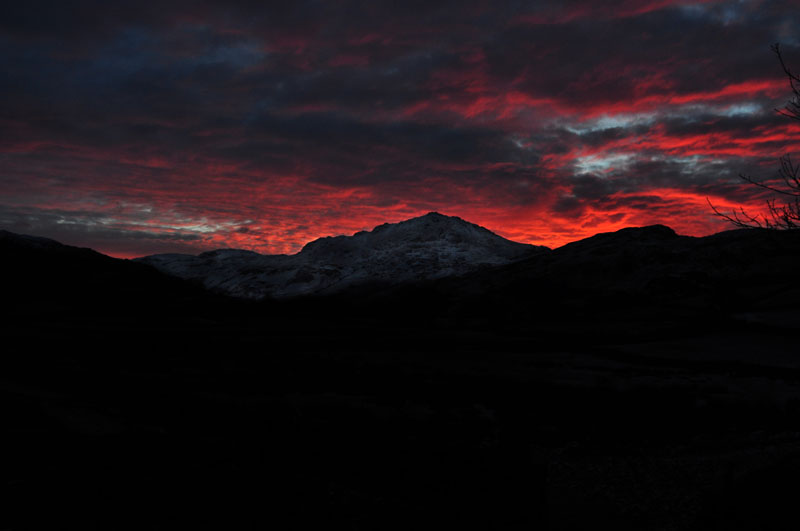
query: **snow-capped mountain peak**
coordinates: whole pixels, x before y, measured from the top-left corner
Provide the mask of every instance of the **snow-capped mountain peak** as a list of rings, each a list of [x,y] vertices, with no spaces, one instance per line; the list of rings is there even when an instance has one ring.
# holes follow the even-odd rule
[[[336,292],[355,285],[371,283],[396,284],[465,274],[485,266],[505,264],[547,250],[547,248],[512,242],[484,228],[459,218],[432,212],[425,215],[397,223],[385,223],[369,231],[361,231],[349,236],[323,237],[308,243],[296,255],[262,255],[251,251],[222,249],[197,255],[153,255],[139,259],[165,272],[184,278],[200,281],[207,287],[235,296],[251,298],[279,297]]]

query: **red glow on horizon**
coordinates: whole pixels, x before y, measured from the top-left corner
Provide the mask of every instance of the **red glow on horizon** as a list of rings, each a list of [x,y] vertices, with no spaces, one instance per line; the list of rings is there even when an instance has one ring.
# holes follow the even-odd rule
[[[599,233],[660,222],[686,235],[704,235],[729,228],[708,209],[706,196],[724,211],[739,206],[762,213],[764,192],[737,179],[739,173],[774,179],[779,157],[800,144],[800,126],[775,115],[792,91],[767,43],[788,31],[780,7],[721,0],[616,0],[607,4],[577,0],[570,2],[513,3],[501,9],[483,2],[447,7],[377,3],[355,11],[330,8],[273,11],[268,5],[201,6],[191,12],[165,5],[158,17],[146,10],[136,26],[116,16],[101,29],[91,20],[65,13],[64,38],[48,38],[54,28],[33,32],[34,18],[2,37],[10,42],[3,52],[9,78],[0,115],[0,185],[0,228],[38,234],[126,258],[163,252],[197,252],[235,246],[267,254],[294,253],[318,237],[350,234],[436,211],[474,222],[512,240],[555,247]],[[800,48],[787,36],[787,59],[794,66]]]
[[[552,249],[601,233],[612,232],[628,227],[658,224],[667,225],[681,235],[700,237],[735,228],[712,215],[707,203],[709,199],[724,213],[743,207],[751,213],[763,213],[765,205],[762,199],[754,199],[744,203],[731,201],[721,196],[711,196],[674,189],[650,190],[647,195],[660,198],[657,206],[627,208],[623,207],[588,207],[580,216],[554,217],[541,216],[532,211],[511,211],[504,209],[482,209],[470,211],[455,206],[451,209],[439,209],[440,213],[458,217],[486,228],[512,241],[546,246]],[[295,254],[307,243],[321,237],[342,235],[350,236],[362,230],[370,230],[383,223],[395,223],[425,214],[429,211],[403,212],[381,217],[381,211],[374,211],[359,222],[352,220],[348,223],[341,220],[328,225],[331,230],[317,232],[311,229],[303,233],[305,239],[300,243],[287,241],[278,253]],[[229,234],[223,238],[215,237],[204,241],[204,248],[188,252],[192,254],[216,248],[239,248],[257,251],[263,254],[277,254],[261,244],[263,235]],[[128,259],[140,257],[143,253],[110,250],[99,246],[96,250],[113,257]],[[610,199],[614,202],[622,204],[642,194],[617,194]]]

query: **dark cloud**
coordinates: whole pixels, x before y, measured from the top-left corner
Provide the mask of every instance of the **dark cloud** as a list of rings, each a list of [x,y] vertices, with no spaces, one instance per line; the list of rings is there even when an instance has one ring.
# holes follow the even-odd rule
[[[552,245],[599,230],[655,220],[698,234],[723,228],[708,216],[705,198],[758,205],[765,196],[742,184],[737,174],[772,175],[776,158],[796,144],[800,131],[772,112],[788,98],[788,86],[768,45],[781,40],[790,64],[800,64],[800,14],[789,1],[728,1],[622,0],[606,3],[577,0],[566,2],[221,2],[29,2],[7,6],[0,21],[0,218],[3,228],[57,236],[121,254],[163,250],[236,246],[289,253],[314,236],[358,230],[437,209],[488,225],[507,236]]]

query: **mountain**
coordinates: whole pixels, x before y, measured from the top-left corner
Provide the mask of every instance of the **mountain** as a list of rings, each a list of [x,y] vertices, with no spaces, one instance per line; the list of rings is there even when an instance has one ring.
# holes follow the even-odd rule
[[[797,292],[792,279],[796,270],[796,257],[800,255],[800,231],[779,231],[748,229],[731,230],[704,237],[682,236],[662,224],[644,227],[627,228],[611,233],[603,233],[565,245],[552,251],[507,265],[490,275],[483,275],[479,283],[502,296],[504,291],[517,292],[521,285],[546,284],[548,288],[566,294],[579,294],[598,297],[616,294],[663,299],[691,296],[705,298],[704,302],[713,305],[712,296],[734,297],[766,296],[782,291]]]
[[[414,315],[430,320],[469,314],[527,324],[581,315],[597,323],[625,314],[627,320],[648,315],[642,308],[699,312],[770,313],[770,319],[797,320],[796,300],[800,293],[793,281],[800,249],[800,231],[732,230],[705,237],[682,236],[662,225],[634,227],[596,235],[552,250],[513,242],[458,218],[431,214],[348,236],[325,237],[309,243],[296,255],[262,255],[249,250],[220,249],[195,256],[175,254],[155,255],[135,260],[118,260],[87,249],[66,246],[52,240],[0,231],[2,277],[7,279],[6,299],[18,301],[16,308],[57,308],[82,299],[90,311],[104,317],[103,307],[129,307],[134,299],[139,307],[159,307],[151,301],[181,301],[208,298],[211,306],[222,303],[210,296],[209,291],[242,299],[283,298],[313,294],[335,295],[335,304],[345,303],[369,309],[380,303],[385,312]]]
[[[538,255],[457,278],[446,278],[408,293],[399,290],[392,294],[391,306],[404,308],[425,297],[436,300],[440,313],[471,318],[474,326],[493,322],[494,326],[519,327],[567,339],[581,333],[599,343],[602,337],[630,340],[634,337],[655,337],[679,326],[700,333],[715,326],[730,326],[731,319],[788,330],[800,328],[800,308],[796,305],[800,292],[794,280],[800,248],[800,231],[778,231],[747,229],[733,230],[704,237],[683,236],[662,225],[624,229],[587,238]]]
[[[12,233],[0,229],[0,276],[3,282],[3,303],[1,312],[14,322],[34,326],[43,322],[59,322],[71,326],[77,321],[94,323],[158,321],[168,314],[174,323],[176,316],[186,313],[174,309],[195,305],[196,300],[208,300],[211,305],[215,298],[199,287],[177,278],[166,275],[144,264],[110,257],[89,249],[65,245],[50,239]]]
[[[310,242],[296,255],[263,255],[250,251],[230,249],[215,250],[198,255],[172,254],[151,255],[136,260],[153,266],[161,271],[181,278],[200,282],[207,288],[233,296],[254,299],[269,297],[283,298],[301,295],[336,293],[355,286],[374,285],[397,285],[466,274],[490,266],[498,266],[549,251],[548,248],[512,242],[484,228],[458,218],[432,212],[426,215],[393,224],[387,223],[376,227],[371,231],[362,231],[350,236],[325,237]]]

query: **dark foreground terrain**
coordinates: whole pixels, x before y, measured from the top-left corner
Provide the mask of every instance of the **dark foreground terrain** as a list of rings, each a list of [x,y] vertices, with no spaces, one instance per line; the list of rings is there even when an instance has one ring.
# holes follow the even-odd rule
[[[148,267],[45,241],[1,233],[3,299],[0,398],[3,438],[0,529],[461,529],[785,529],[797,522],[800,487],[800,320],[796,265],[800,250],[800,234],[740,230],[702,239],[682,239],[664,227],[651,227],[595,237],[529,260],[457,278],[398,288],[374,286],[334,297],[275,302],[245,302],[214,295]]]

